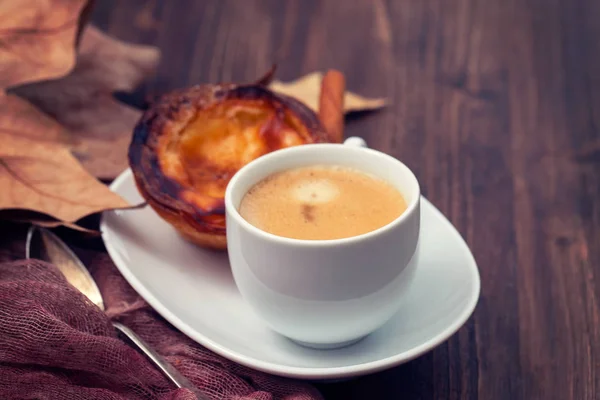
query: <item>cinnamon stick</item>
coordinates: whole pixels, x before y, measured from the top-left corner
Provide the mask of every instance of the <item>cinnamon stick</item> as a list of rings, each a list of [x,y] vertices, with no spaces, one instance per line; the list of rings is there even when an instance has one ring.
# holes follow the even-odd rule
[[[323,78],[321,85],[321,89],[319,101],[319,118],[329,136],[331,142],[339,143],[343,142],[344,116],[343,105],[345,89],[345,77],[340,71],[334,70],[329,70]]]

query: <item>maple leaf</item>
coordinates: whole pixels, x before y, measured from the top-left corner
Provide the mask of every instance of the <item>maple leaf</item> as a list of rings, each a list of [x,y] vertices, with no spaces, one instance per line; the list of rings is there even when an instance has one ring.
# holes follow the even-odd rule
[[[17,1],[3,0],[0,5],[0,87],[4,88],[20,84],[53,78],[65,75],[72,69],[75,63],[75,56],[73,50],[76,43],[81,13],[87,2],[83,0],[21,0]]]
[[[119,43],[93,28],[86,28],[82,38],[83,24],[92,3],[81,0],[25,0],[14,2],[0,0],[0,116],[0,217],[30,222],[46,226],[62,225],[84,230],[76,224],[81,218],[104,210],[130,207],[128,203],[91,175],[72,154],[71,150],[89,163],[91,168],[106,171],[116,164],[93,164],[94,157],[105,156],[108,160],[114,153],[115,146],[123,149],[123,161],[132,128],[139,115],[138,111],[122,105],[112,98],[111,91],[132,89],[156,64],[158,57],[157,50]],[[99,115],[91,111],[93,107],[103,112]],[[78,42],[80,51],[77,57],[75,50]],[[28,101],[24,97],[29,98],[42,109]],[[10,87],[10,94],[3,90]],[[95,141],[102,144],[94,146]]]
[[[4,93],[0,91],[0,133],[17,137],[39,141],[37,142],[60,144],[70,146],[75,143],[68,131],[61,125],[53,119],[40,111],[26,101],[16,96]]]
[[[88,26],[82,34],[76,66],[70,74],[60,79],[35,83],[15,88],[11,92],[30,102],[40,110],[52,117],[66,129],[71,138],[67,140],[74,154],[88,171],[100,178],[111,179],[127,168],[127,159],[126,155],[133,128],[142,112],[117,101],[111,94],[116,91],[130,91],[139,85],[143,79],[155,70],[159,59],[159,52],[155,47],[128,44],[109,37],[93,26]]]
[[[73,223],[90,214],[108,209],[123,208],[130,206],[127,202],[111,191],[103,184],[95,179],[80,165],[67,148],[56,144],[23,138],[0,132],[1,145],[0,150],[0,209],[31,210],[47,215],[58,220]]]
[[[318,113],[319,103],[319,97],[321,89],[321,85],[324,75],[320,72],[313,72],[290,82],[284,82],[276,80],[270,83],[269,88],[276,92],[293,97],[301,101],[314,111]],[[352,92],[346,91],[344,95],[344,113],[379,109],[386,105],[386,100],[382,98],[367,98],[359,95]]]

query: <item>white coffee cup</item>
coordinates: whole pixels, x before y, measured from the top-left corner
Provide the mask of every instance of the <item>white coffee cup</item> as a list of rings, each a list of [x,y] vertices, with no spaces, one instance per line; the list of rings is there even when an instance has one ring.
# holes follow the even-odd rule
[[[403,295],[413,278],[416,267],[420,220],[420,188],[416,178],[409,168],[396,159],[381,152],[366,148],[363,139],[350,137],[344,144],[312,144],[282,149],[263,156],[247,164],[237,172],[228,185],[225,196],[228,252],[235,282],[243,297],[260,317],[275,331],[303,345],[319,348],[334,348],[353,343],[379,328],[395,314],[403,300]],[[334,165],[350,167],[378,177],[388,182],[401,192],[407,203],[407,210],[392,222],[374,231],[348,238],[329,240],[303,240],[280,237],[261,230],[247,222],[238,212],[242,198],[252,186],[272,174],[283,170],[312,165]]]

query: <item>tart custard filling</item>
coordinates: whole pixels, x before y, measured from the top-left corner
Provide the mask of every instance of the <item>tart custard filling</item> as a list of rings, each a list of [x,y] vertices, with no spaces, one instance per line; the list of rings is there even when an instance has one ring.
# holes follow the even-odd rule
[[[298,145],[313,141],[307,129],[293,114],[277,104],[266,100],[230,99],[200,110],[177,132],[163,136],[161,141],[159,161],[164,174],[182,185],[186,189],[180,194],[186,202],[194,205],[198,210],[208,213],[224,207],[223,199],[226,187],[230,179],[241,167],[260,156],[275,150]]]

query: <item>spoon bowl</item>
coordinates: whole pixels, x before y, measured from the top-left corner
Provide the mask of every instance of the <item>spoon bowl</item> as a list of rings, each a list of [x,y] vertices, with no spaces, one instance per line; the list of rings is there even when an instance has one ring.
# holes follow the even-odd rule
[[[105,307],[101,293],[93,278],[81,260],[61,239],[49,230],[33,225],[28,232],[26,242],[26,259],[34,258],[49,262],[56,266],[66,278],[68,282],[86,296],[97,306],[104,311]],[[157,353],[134,332],[123,324],[116,322],[112,322],[113,327],[127,339],[134,347],[148,358],[176,387],[189,389],[196,395],[197,399],[202,400],[206,399],[193,384],[177,371],[170,363]]]
[[[55,265],[65,277],[69,283],[80,291],[97,306],[104,312],[105,308],[101,292],[86,267],[70,248],[59,238],[47,229],[32,226],[28,232],[26,242],[26,258],[32,258],[49,261]]]

